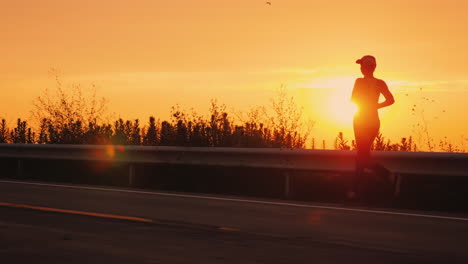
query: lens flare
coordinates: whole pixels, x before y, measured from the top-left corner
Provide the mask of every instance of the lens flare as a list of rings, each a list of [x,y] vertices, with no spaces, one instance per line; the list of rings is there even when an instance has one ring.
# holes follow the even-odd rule
[[[105,154],[107,158],[111,158],[111,159],[115,157],[115,151],[116,153],[114,145],[107,145],[105,148]]]

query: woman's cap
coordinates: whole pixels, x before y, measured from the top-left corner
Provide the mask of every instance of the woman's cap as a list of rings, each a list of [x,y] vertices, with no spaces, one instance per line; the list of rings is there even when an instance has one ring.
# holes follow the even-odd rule
[[[359,64],[369,66],[376,66],[376,61],[375,57],[374,57],[370,55],[365,55],[360,59],[356,60],[356,63]]]

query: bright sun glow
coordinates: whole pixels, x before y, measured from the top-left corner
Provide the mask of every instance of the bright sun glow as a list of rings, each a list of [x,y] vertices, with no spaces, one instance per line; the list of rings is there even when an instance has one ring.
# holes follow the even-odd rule
[[[349,127],[352,123],[353,117],[357,110],[356,105],[350,102],[351,94],[355,78],[351,76],[342,76],[340,77],[325,78],[316,80],[308,85],[311,88],[321,88],[326,89],[329,91],[322,105],[322,116],[330,122],[340,127]]]
[[[357,110],[356,105],[350,102],[350,94],[348,89],[337,89],[338,91],[334,93],[330,97],[328,104],[327,114],[329,114],[332,119],[341,125],[347,125],[352,123],[353,117]]]

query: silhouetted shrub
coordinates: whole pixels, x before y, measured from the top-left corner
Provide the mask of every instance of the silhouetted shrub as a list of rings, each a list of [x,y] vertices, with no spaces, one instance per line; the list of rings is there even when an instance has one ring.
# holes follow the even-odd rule
[[[351,148],[352,147],[348,145],[348,142],[344,137],[342,132],[339,132],[338,136],[335,139],[334,145],[335,149],[340,150],[350,150]]]

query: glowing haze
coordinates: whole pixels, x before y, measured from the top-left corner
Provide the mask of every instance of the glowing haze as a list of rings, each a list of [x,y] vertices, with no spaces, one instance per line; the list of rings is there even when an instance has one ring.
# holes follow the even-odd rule
[[[307,116],[316,121],[312,134],[319,140],[332,138],[341,130],[349,139],[353,136],[351,126],[353,106],[348,102],[355,77],[361,76],[355,60],[365,54],[373,54],[378,60],[376,76],[385,80],[395,96],[396,105],[381,111],[382,133],[394,140],[419,133],[418,128],[413,126],[421,122],[422,114],[432,136],[437,140],[447,136],[452,143],[462,146],[468,133],[468,124],[464,107],[468,102],[468,34],[466,34],[468,1],[405,0],[383,1],[368,0],[352,1],[277,0],[268,5],[264,0],[163,0],[136,0],[130,1],[108,0],[91,1],[35,0],[17,0],[13,1],[0,1],[0,28],[3,36],[0,45],[0,84],[3,90],[0,117],[11,121],[18,117],[28,118],[32,100],[46,87],[53,88],[54,82],[48,73],[51,68],[59,69],[67,83],[97,84],[99,94],[109,99],[111,110],[126,119],[141,118],[144,123],[150,114],[166,119],[171,106],[177,104],[203,112],[207,110],[211,97],[238,110],[245,110],[252,106],[268,103],[275,90],[283,84],[304,108]],[[424,108],[424,113],[412,114],[413,104]],[[431,99],[421,103],[423,96]]]

